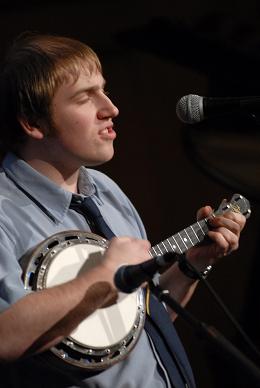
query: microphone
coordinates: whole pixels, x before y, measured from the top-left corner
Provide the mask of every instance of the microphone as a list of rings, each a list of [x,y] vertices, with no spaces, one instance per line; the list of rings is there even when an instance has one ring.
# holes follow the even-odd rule
[[[185,96],[184,96],[177,102],[176,109],[176,113],[178,117],[182,122],[190,124],[194,124],[202,121],[206,119],[213,118],[219,116],[244,112],[249,113],[260,111],[260,96],[236,97],[203,97],[198,95],[190,94]]]
[[[173,252],[168,252],[164,254],[157,256],[147,261],[134,265],[124,265],[118,268],[114,276],[114,283],[117,288],[121,291],[125,293],[130,293],[136,290],[140,285],[146,281],[152,280],[159,270],[166,266],[173,263],[177,261],[177,254]]]

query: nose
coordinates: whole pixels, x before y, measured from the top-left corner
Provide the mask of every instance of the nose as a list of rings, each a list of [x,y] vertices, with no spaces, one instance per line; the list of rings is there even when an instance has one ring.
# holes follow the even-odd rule
[[[108,96],[104,95],[104,100],[102,104],[98,110],[97,115],[98,119],[114,118],[115,117],[119,114],[119,110],[118,109],[113,103]]]

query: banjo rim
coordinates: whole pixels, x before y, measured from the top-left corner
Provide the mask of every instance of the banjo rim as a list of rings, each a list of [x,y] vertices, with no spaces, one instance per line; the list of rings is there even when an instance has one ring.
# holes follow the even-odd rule
[[[135,346],[141,334],[144,325],[145,317],[145,298],[143,289],[139,288],[136,292],[136,315],[133,320],[133,324],[128,333],[118,341],[108,346],[97,347],[88,345],[80,342],[71,335],[67,336],[58,344],[50,349],[53,354],[70,365],[91,370],[101,370],[111,366],[118,362],[123,360]],[[23,269],[23,278],[25,289],[33,291],[38,291],[47,288],[47,279],[50,268],[57,255],[67,248],[75,246],[79,244],[93,245],[101,250],[105,250],[108,245],[108,241],[101,236],[91,233],[78,230],[66,230],[55,234],[49,237],[36,246],[21,259],[21,265]],[[87,321],[88,317],[84,321]]]

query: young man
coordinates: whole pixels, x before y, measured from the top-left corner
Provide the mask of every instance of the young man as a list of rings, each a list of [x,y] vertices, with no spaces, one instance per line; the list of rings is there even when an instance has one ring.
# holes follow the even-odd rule
[[[99,165],[111,159],[114,153],[113,142],[116,136],[112,123],[119,111],[105,93],[105,84],[100,63],[94,52],[84,44],[68,38],[43,35],[26,34],[20,37],[14,44],[7,56],[1,79],[1,136],[2,148],[6,155],[3,161],[0,179],[1,194],[0,199],[1,210],[0,217],[0,305],[3,310],[25,294],[21,276],[22,271],[19,261],[30,249],[55,233],[73,229],[88,231],[94,230],[90,215],[86,218],[70,207],[71,202],[81,203],[85,198],[91,198],[115,236],[128,236],[140,239],[146,239],[144,227],[133,205],[116,184],[103,174],[93,169],[87,169],[83,166],[91,167]],[[151,295],[151,317],[147,316],[145,328],[134,348],[123,360],[104,370],[91,373],[83,368],[63,375],[49,365],[41,377],[42,387],[66,387],[75,386],[72,377],[76,376],[89,387],[191,387],[195,384],[187,359],[169,318],[174,319],[175,315],[168,311]],[[212,218],[210,222],[212,228],[208,234],[211,244],[191,248],[187,253],[187,257],[200,272],[219,258],[238,248],[238,240],[246,219],[240,214],[229,212],[222,216]],[[161,285],[169,290],[179,302],[186,305],[198,282],[183,268],[173,265],[160,278]],[[43,365],[32,358],[15,365],[15,386],[34,386]],[[100,281],[106,281],[102,266],[93,269],[85,285],[84,292]],[[147,241],[136,247],[135,262],[140,262],[149,258]],[[125,262],[123,257],[115,262],[106,259],[106,270],[109,274],[107,279],[111,283],[117,266]],[[73,297],[76,302],[82,300],[82,288],[74,287]],[[213,211],[208,205],[198,212],[198,218],[207,216]],[[56,304],[56,299],[49,299],[49,309],[50,313]],[[40,344],[42,349],[50,348],[50,342]],[[62,303],[67,304],[65,294]],[[57,333],[57,338],[62,338],[61,334]]]

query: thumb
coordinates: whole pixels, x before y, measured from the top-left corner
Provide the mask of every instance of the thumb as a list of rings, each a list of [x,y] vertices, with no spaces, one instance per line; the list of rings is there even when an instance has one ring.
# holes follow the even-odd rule
[[[201,208],[197,211],[197,220],[200,220],[209,216],[213,211],[212,207],[208,205],[205,206]]]

